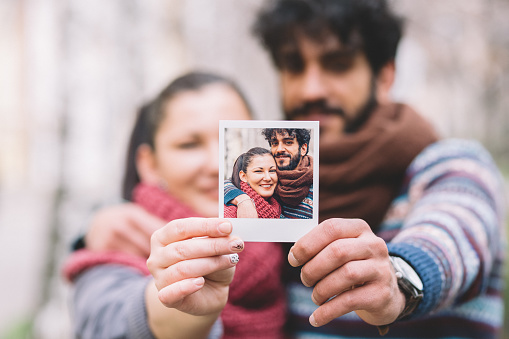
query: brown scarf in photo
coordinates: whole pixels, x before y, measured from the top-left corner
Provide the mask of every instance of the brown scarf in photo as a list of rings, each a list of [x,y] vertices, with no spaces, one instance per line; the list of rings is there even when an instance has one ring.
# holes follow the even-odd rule
[[[299,205],[302,200],[308,195],[309,189],[313,182],[313,158],[308,155],[302,157],[297,167],[293,170],[277,170],[278,178],[278,184],[276,188],[275,194],[277,194],[284,205],[295,206]]]
[[[326,140],[320,139],[320,186],[319,217],[320,221],[335,217],[346,218],[360,218],[365,220],[375,232],[383,219],[392,201],[400,191],[406,170],[410,163],[424,148],[437,140],[437,136],[430,124],[409,107],[403,104],[379,105],[365,124],[359,131],[351,134],[346,134]]]

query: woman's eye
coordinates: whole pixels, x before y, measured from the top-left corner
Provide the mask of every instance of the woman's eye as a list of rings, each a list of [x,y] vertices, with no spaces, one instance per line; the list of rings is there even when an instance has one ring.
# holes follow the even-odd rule
[[[199,146],[199,142],[191,141],[189,142],[184,142],[177,145],[178,148],[181,149],[190,149],[195,148]]]

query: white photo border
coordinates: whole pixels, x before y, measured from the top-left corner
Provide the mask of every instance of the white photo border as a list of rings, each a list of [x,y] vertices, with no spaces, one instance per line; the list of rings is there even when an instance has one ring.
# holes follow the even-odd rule
[[[225,133],[226,128],[244,128],[248,129],[265,128],[304,128],[312,130],[312,137],[311,141],[313,149],[313,217],[310,219],[267,219],[245,218],[225,218],[232,222],[233,228],[232,235],[238,236],[245,241],[260,242],[295,242],[318,224],[319,170],[319,121],[274,121],[252,120],[221,120],[219,123],[219,215],[222,219],[224,215],[224,165],[226,156]],[[268,149],[268,145],[259,145]]]

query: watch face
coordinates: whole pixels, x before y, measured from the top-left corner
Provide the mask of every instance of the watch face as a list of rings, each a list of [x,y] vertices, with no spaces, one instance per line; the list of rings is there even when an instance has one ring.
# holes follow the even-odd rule
[[[416,288],[420,291],[424,290],[423,289],[423,284],[421,280],[413,268],[405,261],[401,258],[397,257],[391,257],[393,263],[398,271],[400,271],[407,280]]]

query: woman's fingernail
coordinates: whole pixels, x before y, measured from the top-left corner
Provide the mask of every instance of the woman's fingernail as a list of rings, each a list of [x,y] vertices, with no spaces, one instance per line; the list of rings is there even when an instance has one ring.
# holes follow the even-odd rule
[[[288,255],[288,260],[291,266],[296,267],[300,266],[300,264],[296,258],[295,257],[292,251],[290,249],[289,257]]]
[[[314,327],[318,327],[318,323],[316,321],[314,317],[314,314],[312,314],[309,318],[309,320],[310,324]]]
[[[230,242],[230,246],[231,250],[236,251],[242,251],[244,248],[244,244],[242,240],[238,239],[237,239]]]
[[[227,222],[222,222],[218,227],[219,232],[223,233],[224,234],[230,234],[232,230],[232,228],[231,224]]]
[[[232,264],[236,264],[238,263],[240,259],[238,254],[234,253],[235,254],[230,254],[229,257],[230,257],[230,261]]]

